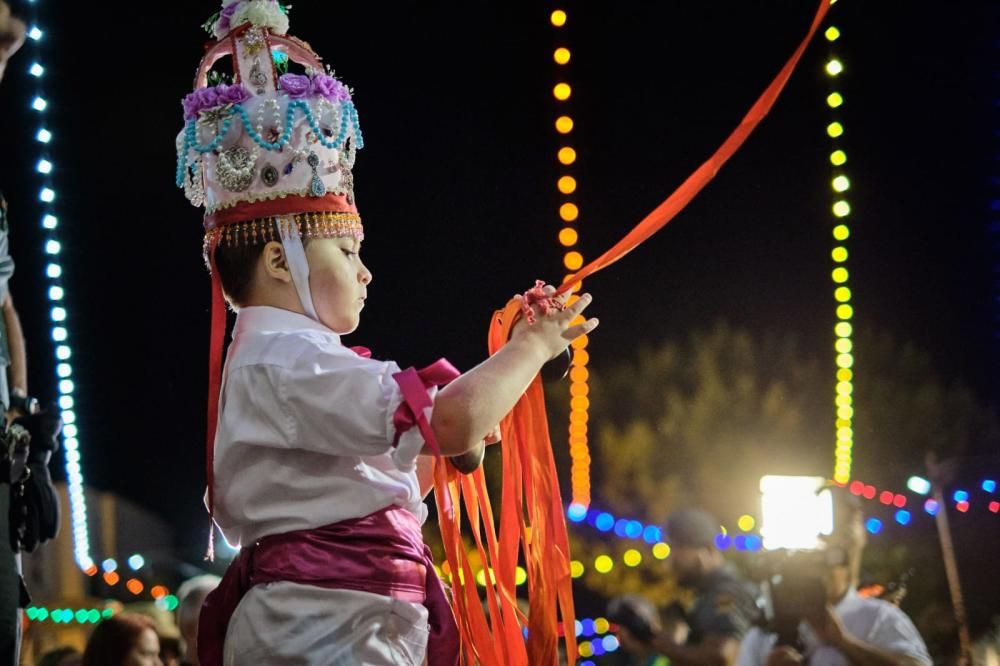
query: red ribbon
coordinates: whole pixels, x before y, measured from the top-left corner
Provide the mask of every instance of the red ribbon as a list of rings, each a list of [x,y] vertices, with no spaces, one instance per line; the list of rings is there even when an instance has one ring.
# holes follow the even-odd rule
[[[616,244],[567,280],[558,288],[557,293],[564,293],[587,277],[594,274],[619,260],[670,222],[715,176],[721,168],[740,147],[772,108],[799,61],[805,49],[828,11],[831,0],[820,0],[819,6],[808,33],[791,57],[744,117],[739,125],[709,159],[694,172],[662,203],[648,215]]]

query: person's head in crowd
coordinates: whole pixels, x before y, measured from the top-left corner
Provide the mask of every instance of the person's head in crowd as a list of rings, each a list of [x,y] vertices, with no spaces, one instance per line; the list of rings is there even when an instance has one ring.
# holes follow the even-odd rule
[[[24,42],[26,31],[26,27],[23,21],[12,15],[10,7],[4,0],[0,0],[0,80],[2,80],[8,59],[17,51]]]
[[[179,604],[177,611],[177,622],[183,643],[182,654],[187,663],[198,666],[197,651],[198,624],[201,607],[208,594],[218,586],[220,578],[214,575],[207,574],[189,579],[182,584],[178,591]]]
[[[82,662],[82,656],[79,651],[72,647],[67,646],[63,646],[50,651],[40,656],[36,663],[36,666],[80,666]]]
[[[833,533],[826,539],[827,559],[827,567],[823,578],[829,602],[835,604],[851,589],[856,588],[860,582],[860,571],[862,556],[867,540],[867,533],[864,526],[864,515],[860,500],[856,497],[840,488],[835,487],[830,489],[833,494],[834,520]]]
[[[159,638],[153,620],[147,616],[133,613],[125,613],[112,617],[98,624],[90,638],[83,656],[82,666],[163,666],[160,656],[160,647]]]
[[[667,534],[666,538],[671,548],[671,555],[668,561],[675,577],[681,586],[697,588],[708,575],[723,566],[724,560],[714,541],[720,532],[719,522],[706,512],[700,509],[686,508],[674,512],[668,519],[666,526]]]
[[[638,656],[644,656],[652,651],[650,643],[653,637],[660,633],[662,629],[661,619],[654,605],[644,597],[637,595],[623,595],[610,600],[606,612],[607,618],[618,627],[618,637],[622,650],[631,655]]]

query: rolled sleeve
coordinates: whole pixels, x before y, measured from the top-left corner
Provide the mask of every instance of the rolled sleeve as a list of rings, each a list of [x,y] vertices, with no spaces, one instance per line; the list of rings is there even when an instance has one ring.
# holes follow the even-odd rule
[[[393,375],[399,371],[398,364],[363,358],[348,352],[332,352],[313,349],[299,358],[283,373],[282,400],[293,434],[291,445],[297,448],[336,455],[374,456],[389,453],[394,465],[401,471],[408,472],[414,470],[416,458],[424,446],[424,440],[416,427],[401,434],[397,440],[393,416],[404,400]],[[437,391],[429,391],[432,400]]]

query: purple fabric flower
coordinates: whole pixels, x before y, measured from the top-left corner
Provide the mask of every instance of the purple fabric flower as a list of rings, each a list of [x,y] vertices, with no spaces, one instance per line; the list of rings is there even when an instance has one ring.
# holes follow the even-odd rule
[[[298,99],[306,97],[310,93],[311,87],[311,83],[308,76],[293,74],[284,74],[279,79],[280,88],[285,91],[290,98]]]
[[[312,81],[312,90],[315,95],[321,96],[332,102],[348,101],[351,98],[345,86],[338,80],[330,76],[323,74],[319,74],[314,77]]]
[[[239,103],[249,99],[250,95],[242,84],[220,85],[196,90],[185,97],[182,103],[184,110],[184,116],[186,120],[194,119],[204,110],[220,106]]]
[[[213,87],[209,87],[196,90],[185,97],[182,103],[184,108],[184,117],[188,120],[196,118],[203,109],[210,108],[218,105],[218,91]]]
[[[238,0],[236,0],[224,8],[221,12],[215,28],[215,35],[220,38],[228,34],[231,28],[231,18],[235,13],[239,3]]]
[[[240,103],[250,98],[250,92],[241,84],[235,84],[229,85],[225,84],[221,84],[217,87],[218,95],[218,104],[220,105]]]

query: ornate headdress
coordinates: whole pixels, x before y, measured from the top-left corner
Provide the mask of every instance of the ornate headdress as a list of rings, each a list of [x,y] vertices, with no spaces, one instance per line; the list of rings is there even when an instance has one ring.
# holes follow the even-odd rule
[[[177,138],[176,183],[195,206],[204,206],[204,254],[211,271],[213,287],[209,374],[207,453],[208,501],[210,514],[214,511],[213,462],[225,327],[225,304],[214,260],[216,247],[280,241],[284,247],[292,279],[305,314],[317,320],[308,284],[309,269],[301,238],[364,237],[354,197],[352,170],[357,150],[364,146],[350,89],[336,79],[306,43],[288,35],[287,7],[276,0],[224,0],[222,10],[204,25],[215,38],[208,46],[195,77],[195,90],[183,99],[184,128]],[[215,64],[227,56],[232,60],[232,76],[211,70]],[[288,71],[292,65],[304,68],[302,75]]]
[[[287,9],[276,0],[225,0],[222,10],[205,25],[217,38],[208,48],[196,73],[195,90],[183,99],[184,128],[177,138],[176,183],[195,206],[205,206],[205,250],[210,252],[217,245],[265,242],[273,221],[295,225],[302,236],[362,236],[362,230],[354,199],[352,170],[356,151],[364,146],[350,89],[327,72],[320,59],[306,43],[288,35]],[[209,70],[226,55],[232,59],[232,78]],[[288,73],[290,62],[303,66],[305,74]]]

